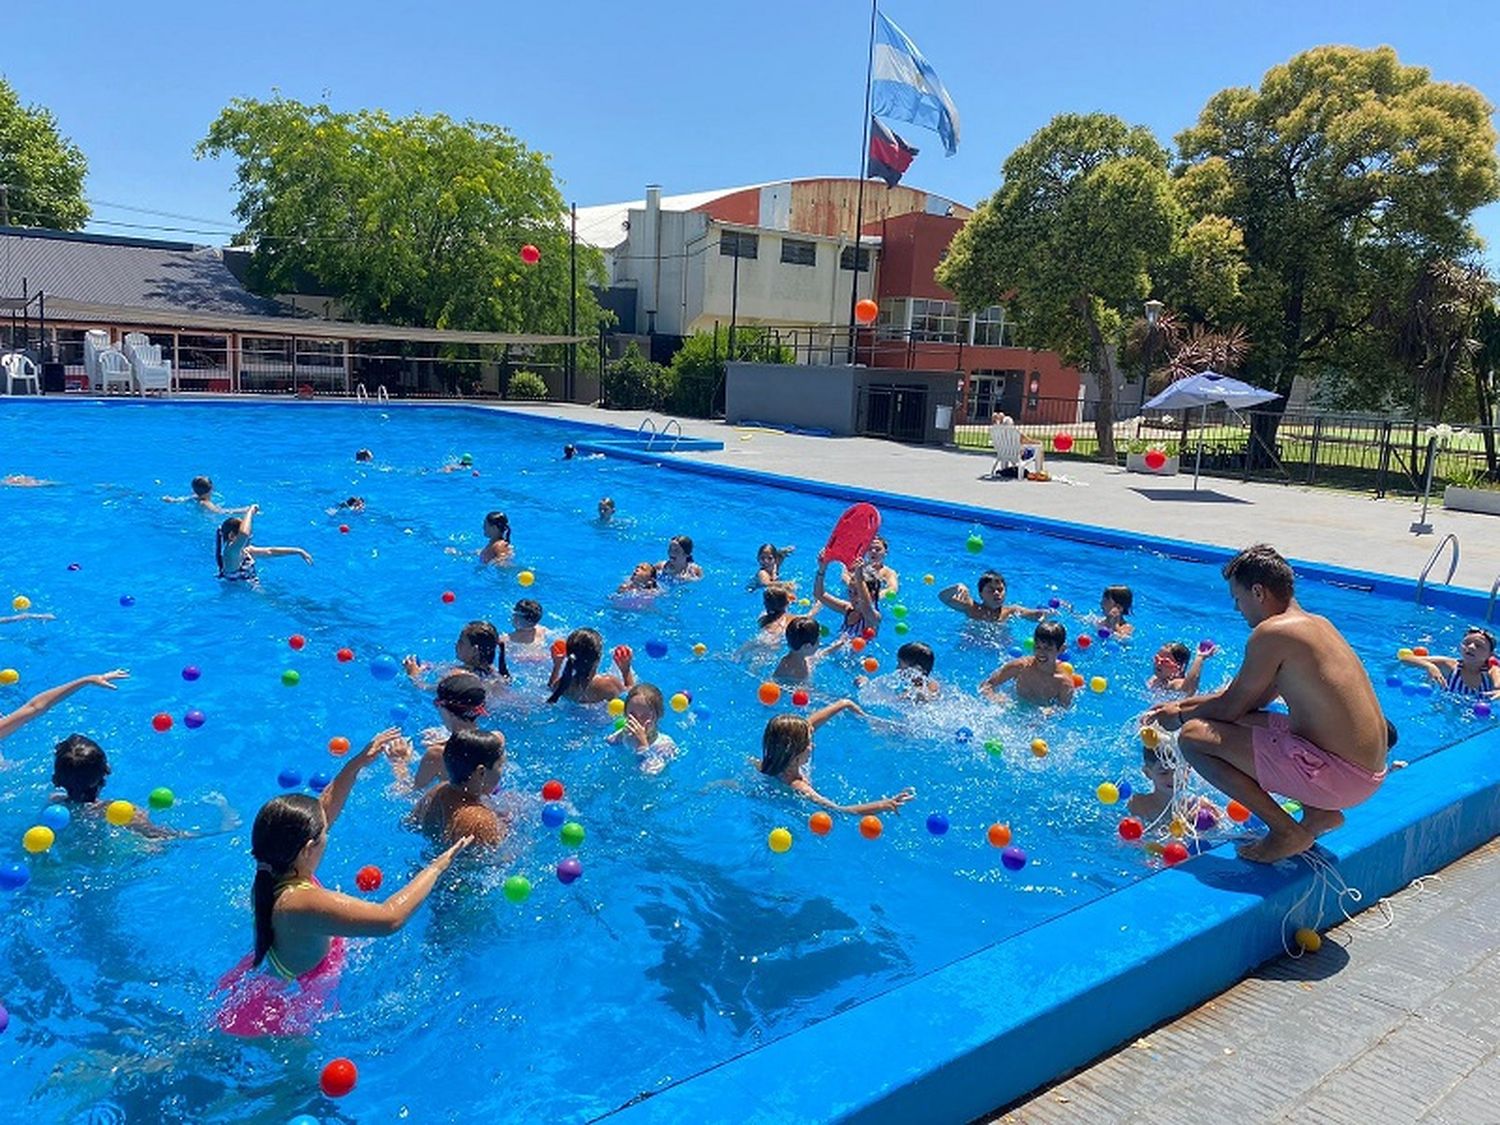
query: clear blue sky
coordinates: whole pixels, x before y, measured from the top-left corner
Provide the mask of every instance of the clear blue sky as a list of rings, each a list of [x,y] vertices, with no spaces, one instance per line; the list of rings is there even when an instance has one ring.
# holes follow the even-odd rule
[[[509,3],[304,2],[99,4],[52,0],[10,6],[0,70],[26,101],[46,104],[89,159],[88,191],[97,220],[232,229],[232,171],[226,162],[195,162],[191,149],[229,98],[283,94],[345,108],[436,111],[499,123],[551,157],[567,198],[583,205],[638,198],[649,181],[673,193],[814,174],[857,172],[869,7],[861,0],[810,0]],[[962,146],[946,159],[935,135],[912,129],[905,135],[922,150],[907,182],[970,203],[991,193],[1005,155],[1057,112],[1104,110],[1152,127],[1165,142],[1193,121],[1207,97],[1226,85],[1256,85],[1266,68],[1318,44],[1394,45],[1404,63],[1426,65],[1438,79],[1475,85],[1493,102],[1500,101],[1500,7],[1498,0],[1273,0],[1256,4],[1183,2],[1010,4],[995,0],[885,0],[883,10],[911,35],[947,83],[962,115]],[[1500,270],[1500,205],[1479,217],[1492,263]],[[181,221],[129,211],[104,203],[175,212],[212,222]],[[180,235],[221,243],[222,235]]]

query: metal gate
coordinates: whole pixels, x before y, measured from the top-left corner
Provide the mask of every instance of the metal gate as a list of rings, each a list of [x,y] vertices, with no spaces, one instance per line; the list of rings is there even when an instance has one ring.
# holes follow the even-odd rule
[[[930,388],[924,385],[870,384],[860,389],[857,416],[857,430],[862,436],[881,437],[903,442],[922,443],[926,435],[925,421],[929,402]]]

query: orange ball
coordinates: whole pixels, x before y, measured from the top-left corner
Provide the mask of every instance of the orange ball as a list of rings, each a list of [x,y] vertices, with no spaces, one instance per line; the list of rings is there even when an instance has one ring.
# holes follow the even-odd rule
[[[810,831],[815,835],[824,836],[830,832],[833,826],[833,820],[828,813],[820,811],[811,815],[808,822]]]
[[[858,301],[855,306],[855,320],[862,325],[868,325],[875,322],[879,314],[879,305],[873,300],[866,298]]]
[[[866,672],[873,673],[878,670],[879,664],[877,659],[873,657],[866,657],[861,664]]]
[[[565,639],[559,638],[552,643],[551,652],[554,657],[565,657],[567,654],[567,644]]]
[[[1075,688],[1081,688],[1084,684],[1084,678],[1081,674],[1075,673],[1072,676],[1072,683]]]
[[[1241,803],[1236,800],[1231,800],[1226,807],[1226,813],[1230,820],[1236,823],[1242,823],[1248,820],[1251,815],[1250,810]]]
[[[859,824],[859,830],[862,836],[870,841],[876,839],[882,834],[883,826],[879,817],[872,814],[863,817]]]
[[[335,736],[328,741],[328,748],[331,753],[335,755],[341,756],[345,754],[350,750],[351,746],[349,739],[342,736]]]
[[[851,640],[850,645],[851,649],[857,653],[862,652],[868,643],[861,637],[856,637]]]
[[[1003,848],[1009,846],[1012,840],[1012,832],[1008,825],[1003,823],[994,823],[987,829],[987,837],[990,844],[997,848]]]
[[[773,682],[768,681],[762,683],[758,690],[758,697],[765,706],[773,706],[780,700],[782,692],[781,686]]]

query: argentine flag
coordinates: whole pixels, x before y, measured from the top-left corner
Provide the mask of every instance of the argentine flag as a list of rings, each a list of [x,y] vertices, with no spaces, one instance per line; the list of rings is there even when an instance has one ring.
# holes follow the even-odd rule
[[[907,35],[882,13],[878,13],[873,62],[872,113],[886,118],[910,122],[938,133],[949,157],[956,152],[959,138],[959,120],[955,105],[937,74]]]

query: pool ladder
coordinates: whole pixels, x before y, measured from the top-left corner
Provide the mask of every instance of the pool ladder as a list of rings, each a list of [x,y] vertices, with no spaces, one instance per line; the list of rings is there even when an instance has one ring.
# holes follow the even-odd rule
[[[1450,565],[1443,584],[1450,584],[1459,564],[1460,552],[1459,540],[1455,533],[1450,532],[1438,543],[1419,575],[1416,586],[1416,599],[1419,604],[1428,575],[1446,547],[1451,543],[1452,553]],[[1495,598],[1496,588],[1500,586],[1500,577],[1496,577],[1496,584],[1491,593],[1491,606]]]
[[[650,435],[646,442],[646,451],[651,451],[658,436],[665,439],[675,425],[677,434],[667,452],[675,452],[679,444],[685,437],[679,420],[675,418],[669,418],[658,428],[653,417],[648,415],[642,419],[637,431],[638,436],[644,434],[649,430]]]
[[[360,382],[356,386],[355,393],[356,401],[361,404],[366,404],[371,401],[371,397],[364,383]],[[390,403],[389,394],[384,384],[377,386],[375,401],[386,404]]]
[[[1490,622],[1497,596],[1500,591],[1500,576],[1498,574],[1491,587],[1487,604],[1485,619],[1486,625]]]

